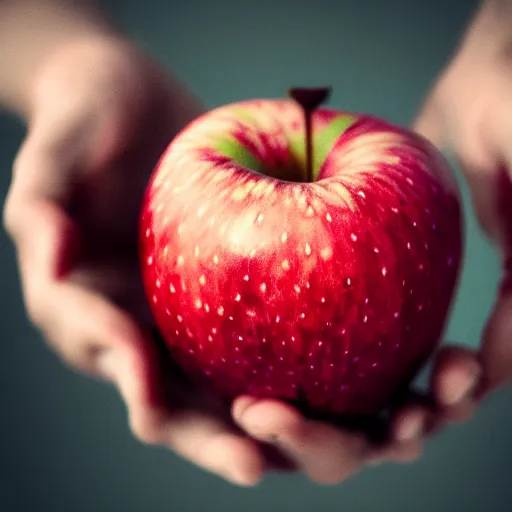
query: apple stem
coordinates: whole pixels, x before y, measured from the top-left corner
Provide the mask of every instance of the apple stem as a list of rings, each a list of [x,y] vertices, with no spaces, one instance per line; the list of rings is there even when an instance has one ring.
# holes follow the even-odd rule
[[[297,102],[301,106],[304,115],[305,129],[306,168],[306,182],[313,182],[313,155],[312,132],[312,114],[319,106],[327,100],[331,92],[331,88],[327,87],[308,88],[298,87],[289,88],[289,96]]]

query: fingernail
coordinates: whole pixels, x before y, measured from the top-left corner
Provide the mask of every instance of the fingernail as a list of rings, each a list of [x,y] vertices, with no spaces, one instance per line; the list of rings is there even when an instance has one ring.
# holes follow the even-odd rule
[[[255,404],[259,401],[258,399],[250,396],[246,396],[238,399],[233,411],[233,417],[240,427],[252,436],[259,440],[270,444],[274,444],[278,443],[279,439],[278,435],[266,432],[262,429],[259,421],[254,422],[254,418],[251,420],[249,411],[252,407]]]
[[[412,418],[403,425],[399,430],[397,437],[399,441],[411,441],[417,439],[422,435],[424,428],[424,421],[423,417],[418,415],[418,416]]]
[[[233,418],[237,423],[242,424],[244,423],[244,417],[248,409],[257,402],[256,398],[249,396],[244,396],[238,398],[235,403],[232,413],[233,414]]]
[[[445,398],[445,403],[448,405],[455,405],[471,398],[476,390],[477,389],[480,377],[480,368],[474,367],[476,368],[471,369],[465,380],[460,381],[453,386],[448,392],[447,396]]]

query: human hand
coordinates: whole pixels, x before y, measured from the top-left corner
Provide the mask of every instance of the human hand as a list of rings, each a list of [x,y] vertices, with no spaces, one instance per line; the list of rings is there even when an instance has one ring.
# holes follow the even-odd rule
[[[153,167],[172,136],[202,109],[195,100],[129,43],[96,37],[80,39],[58,49],[42,66],[32,88],[27,135],[16,159],[12,182],[4,210],[5,223],[17,249],[23,292],[29,318],[39,327],[53,349],[73,368],[114,382],[126,403],[132,431],[143,442],[168,446],[187,459],[238,484],[253,484],[269,469],[299,470],[320,483],[337,483],[358,471],[363,464],[383,455],[383,447],[375,448],[362,434],[346,431],[318,421],[307,420],[290,406],[275,400],[258,402],[247,397],[238,397],[230,413],[188,386],[169,365],[152,336],[153,324],[141,285],[137,248],[137,227],[140,202]],[[389,460],[410,460],[418,454],[419,444],[407,438],[422,412],[412,408],[401,415],[394,424],[394,443],[386,447]]]
[[[153,327],[140,280],[137,237],[138,217],[143,193],[153,168],[172,136],[202,110],[197,101],[129,43],[113,38],[100,37],[95,34],[61,45],[40,67],[31,87],[27,135],[15,161],[12,181],[4,211],[5,225],[16,246],[24,297],[29,317],[42,332],[55,352],[70,366],[86,373],[110,380],[118,387],[127,407],[132,431],[143,441],[167,445],[199,465],[236,480],[260,453],[251,456],[254,444],[233,434],[233,427],[200,397],[194,395],[177,380],[166,382],[168,371],[160,366],[162,359],[151,333]]]
[[[469,419],[481,401],[493,391],[507,383],[512,376],[512,290],[511,286],[512,256],[512,124],[510,118],[511,109],[512,71],[510,23],[512,19],[512,2],[498,0],[489,0],[484,3],[467,32],[461,45],[446,69],[442,72],[414,123],[415,129],[442,149],[452,150],[468,184],[475,213],[483,230],[494,243],[502,258],[503,266],[502,281],[490,316],[485,326],[480,347],[476,350],[470,350],[462,346],[451,346],[439,351],[432,374],[432,404],[428,413],[430,425],[436,431],[450,423]]]

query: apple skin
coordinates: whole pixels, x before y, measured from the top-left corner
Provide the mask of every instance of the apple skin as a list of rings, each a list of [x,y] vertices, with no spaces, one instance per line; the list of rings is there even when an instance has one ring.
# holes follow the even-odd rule
[[[192,122],[173,140],[157,165],[146,192],[140,221],[140,249],[143,280],[154,318],[172,357],[192,380],[219,398],[229,400],[241,394],[282,399],[319,413],[353,416],[377,413],[399,391],[405,389],[440,341],[456,289],[463,251],[462,213],[457,185],[444,158],[428,141],[411,132],[370,115],[355,114],[323,108],[313,112],[312,129],[314,160],[314,182],[304,182],[304,121],[301,109],[292,99],[265,99],[240,102],[214,109]]]

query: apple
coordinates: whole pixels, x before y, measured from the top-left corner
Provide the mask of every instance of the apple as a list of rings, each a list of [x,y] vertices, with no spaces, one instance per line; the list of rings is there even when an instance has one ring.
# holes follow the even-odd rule
[[[457,284],[463,251],[462,214],[458,186],[445,159],[427,140],[412,132],[372,115],[340,111],[320,106],[328,89],[293,89],[290,98],[241,101],[213,109],[193,121],[173,139],[157,165],[146,192],[140,220],[140,246],[142,275],[153,316],[173,358],[191,380],[226,402],[241,394],[282,399],[314,412],[347,416],[375,414],[408,385],[441,340]]]

